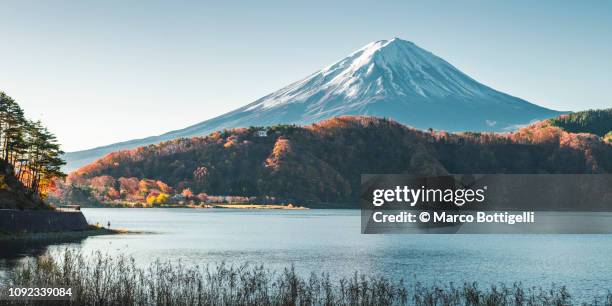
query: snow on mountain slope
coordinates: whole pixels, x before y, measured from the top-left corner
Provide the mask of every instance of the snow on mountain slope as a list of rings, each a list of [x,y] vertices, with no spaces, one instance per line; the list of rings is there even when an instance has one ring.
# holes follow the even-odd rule
[[[221,129],[255,125],[290,124],[308,124],[334,116],[347,115],[367,115],[391,118],[405,124],[424,129],[431,128],[452,131],[506,131],[534,121],[557,116],[559,112],[544,108],[515,97],[499,92],[476,81],[463,73],[444,60],[408,41],[395,38],[370,43],[341,60],[305,78],[234,111],[183,129],[152,137],[66,154],[68,164],[65,170],[71,170],[88,163],[110,152],[145,145],[175,138],[202,135]]]
[[[311,109],[321,108],[332,97],[340,96],[344,98],[345,104],[366,104],[374,98],[384,96],[438,98],[452,95],[463,96],[484,96],[491,91],[459,71],[445,61],[407,41],[395,38],[389,41],[384,40],[371,43],[340,61],[304,79],[266,97],[249,106],[246,110],[252,110],[260,108],[268,109],[286,103],[315,102]]]

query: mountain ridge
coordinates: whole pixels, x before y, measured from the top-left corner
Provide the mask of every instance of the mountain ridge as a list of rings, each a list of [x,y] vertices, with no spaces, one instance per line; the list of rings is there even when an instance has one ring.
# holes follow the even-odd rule
[[[421,129],[431,128],[450,131],[500,131],[511,130],[534,121],[557,116],[560,112],[547,109],[495,90],[474,80],[441,58],[409,41],[395,39],[372,42],[352,53],[347,57],[279,90],[237,109],[216,117],[184,128],[159,135],[117,143],[88,150],[67,153],[68,170],[72,170],[110,152],[182,137],[205,135],[211,132],[228,128],[282,124],[306,125],[332,117],[348,115],[363,115],[391,118],[401,123]]]
[[[55,196],[59,201],[74,202],[118,202],[141,203],[151,197],[164,193],[172,196],[183,193],[222,196],[255,197],[259,199],[273,198],[303,205],[326,203],[355,203],[362,173],[405,173],[433,176],[451,173],[474,174],[500,173],[521,174],[563,173],[568,174],[599,173],[612,173],[612,145],[596,135],[585,133],[570,133],[546,120],[506,134],[468,132],[456,134],[438,131],[420,131],[388,119],[360,116],[336,117],[303,127],[284,125],[267,127],[265,136],[258,133],[262,127],[240,128],[216,132],[203,137],[181,138],[135,149],[114,152],[70,174],[65,184],[60,182]]]

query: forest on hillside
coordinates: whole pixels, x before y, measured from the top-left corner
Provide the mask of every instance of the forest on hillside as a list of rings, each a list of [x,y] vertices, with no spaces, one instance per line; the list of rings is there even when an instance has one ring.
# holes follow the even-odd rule
[[[18,103],[4,92],[0,92],[0,208],[35,208],[46,207],[43,201],[48,192],[52,188],[56,178],[61,178],[65,177],[60,168],[65,163],[61,157],[63,153],[54,135],[39,121],[33,121],[26,118],[23,110]]]
[[[589,133],[604,137],[608,140],[612,141],[612,108],[607,109],[582,111],[560,116],[549,120],[554,125],[559,127],[568,132],[575,133]]]
[[[155,205],[174,201],[179,203],[217,201],[244,202],[255,201],[278,201],[309,205],[320,203],[356,202],[361,173],[406,173],[428,175],[457,173],[612,173],[612,146],[597,135],[570,133],[546,120],[509,134],[475,133],[452,134],[441,131],[420,131],[387,119],[368,117],[340,117],[323,121],[306,127],[288,126],[256,127],[219,131],[206,136],[174,140],[130,150],[112,153],[70,174],[64,183],[60,184],[53,194],[55,200],[63,203],[78,202],[128,202]]]

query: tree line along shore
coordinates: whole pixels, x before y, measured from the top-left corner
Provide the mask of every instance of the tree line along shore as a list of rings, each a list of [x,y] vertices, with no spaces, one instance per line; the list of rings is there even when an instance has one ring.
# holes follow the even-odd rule
[[[32,121],[25,117],[24,111],[16,101],[5,93],[0,91],[0,240],[40,240],[69,239],[94,235],[115,233],[110,230],[89,226],[80,211],[76,210],[69,211],[57,210],[46,201],[49,191],[55,188],[55,182],[62,180],[65,176],[61,169],[65,162],[62,158],[63,152],[54,134],[49,131],[40,121]]]
[[[242,128],[219,131],[203,137],[182,138],[129,150],[114,152],[69,174],[65,181],[58,182],[50,198],[60,204],[129,202],[150,205],[172,204],[215,203],[222,201],[230,203],[287,204],[310,207],[324,203],[358,203],[361,174],[405,173],[434,176],[452,173],[473,174],[503,173],[516,174],[575,174],[612,173],[612,142],[608,136],[612,130],[612,109],[581,112],[535,123],[508,133],[478,133],[474,132],[452,133],[430,130],[422,131],[398,123],[390,119],[359,116],[336,117],[306,126],[284,125]]]
[[[62,178],[66,175],[61,171],[61,166],[65,163],[62,157],[63,152],[60,147],[54,134],[49,131],[40,121],[33,121],[26,118],[23,110],[18,103],[4,92],[0,92],[0,209],[49,209],[44,201],[56,178]]]

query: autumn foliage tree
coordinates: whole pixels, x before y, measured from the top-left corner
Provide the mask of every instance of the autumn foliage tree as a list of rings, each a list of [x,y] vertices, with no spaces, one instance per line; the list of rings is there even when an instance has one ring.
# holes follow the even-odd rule
[[[612,131],[608,132],[604,137],[604,141],[605,140],[609,142],[612,142]]]
[[[61,157],[63,153],[54,135],[39,121],[31,121],[25,118],[23,110],[16,101],[3,92],[0,92],[0,144],[1,150],[0,157],[5,164],[12,166],[15,177],[34,193],[44,197],[52,184],[54,178],[64,177],[60,167],[65,164]]]
[[[215,201],[237,202],[256,197],[260,200],[272,198],[296,204],[355,202],[360,186],[360,175],[364,173],[409,173],[423,175],[442,175],[450,173],[612,173],[612,146],[595,134],[571,133],[545,120],[511,133],[451,133],[440,131],[420,131],[384,118],[346,116],[325,120],[309,126],[301,127],[282,125],[267,127],[267,135],[263,137],[257,133],[262,127],[243,128],[216,132],[204,137],[172,140],[131,150],[114,152],[72,173],[68,180],[86,189],[96,177],[110,176],[120,180],[122,199],[157,204],[159,195],[163,193],[171,196],[169,202],[185,198],[194,201]],[[113,199],[107,194],[98,199],[103,202]],[[189,189],[181,196],[175,195]]]

